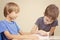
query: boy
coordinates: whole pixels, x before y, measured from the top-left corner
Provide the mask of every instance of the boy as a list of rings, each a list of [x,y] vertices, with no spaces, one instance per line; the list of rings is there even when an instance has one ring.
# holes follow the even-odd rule
[[[16,23],[15,21],[14,23],[14,21],[18,15],[19,9],[19,7],[16,3],[10,2],[8,3],[7,3],[4,9],[4,14],[5,20],[0,21],[0,32],[1,30],[0,34],[2,32],[3,39],[1,40],[10,40],[14,39],[19,40],[25,38],[33,38],[31,39],[35,38],[36,38],[36,37],[28,35],[22,35],[23,33],[19,28]]]
[[[43,36],[48,36],[48,33],[51,37],[52,36],[54,35],[54,31],[57,25],[58,25],[58,21],[57,18],[59,14],[59,10],[58,7],[53,4],[52,4],[48,6],[45,11],[44,16],[45,17],[42,17],[38,18],[38,19],[35,24],[35,25],[32,29],[32,33],[36,33]]]

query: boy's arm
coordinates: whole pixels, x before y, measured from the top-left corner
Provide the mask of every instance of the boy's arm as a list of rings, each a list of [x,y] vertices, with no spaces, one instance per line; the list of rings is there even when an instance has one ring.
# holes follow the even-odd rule
[[[33,34],[37,33],[38,30],[38,26],[36,25],[35,24],[31,31],[32,35]]]
[[[25,35],[18,35],[20,34],[16,35],[11,34],[7,31],[4,31],[4,35],[9,39],[35,39],[36,37],[37,36]]]
[[[7,31],[4,31],[4,35],[9,39],[19,39],[20,35],[15,35],[11,34]]]
[[[4,35],[9,39],[18,39],[29,38],[29,37],[25,35],[21,35],[18,33],[17,35],[11,34],[7,31],[4,31]]]
[[[39,30],[37,33],[43,36],[48,36],[49,34],[50,33],[43,30]]]
[[[33,29],[32,27],[31,33],[35,34],[39,34],[43,36],[47,36],[49,32],[47,32],[43,30],[38,30],[38,26],[36,25],[34,25]]]
[[[19,34],[22,35],[25,33],[21,30],[19,30]]]
[[[54,34],[54,32],[56,28],[57,27],[52,27],[49,32],[50,37],[52,34],[53,32]]]
[[[51,36],[54,32],[56,27],[52,27],[49,32],[43,31],[44,30],[39,30],[38,33],[42,34],[44,36],[49,36],[47,35]]]

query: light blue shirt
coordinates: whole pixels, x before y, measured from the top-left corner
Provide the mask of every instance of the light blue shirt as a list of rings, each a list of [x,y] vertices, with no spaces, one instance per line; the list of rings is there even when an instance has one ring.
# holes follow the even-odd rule
[[[9,22],[5,20],[1,20],[3,21],[0,21],[0,33],[6,31],[7,31],[11,34],[17,35],[20,29],[19,28],[15,22],[13,21]],[[4,35],[3,34],[3,36],[4,36]],[[6,38],[6,37],[5,36],[5,38]]]

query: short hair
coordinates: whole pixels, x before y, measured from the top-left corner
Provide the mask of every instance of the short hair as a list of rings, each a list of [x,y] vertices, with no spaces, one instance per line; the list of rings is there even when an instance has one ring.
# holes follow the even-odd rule
[[[52,17],[53,20],[57,19],[57,18],[59,14],[59,10],[57,6],[53,4],[52,4],[48,6],[45,11],[44,16]]]
[[[5,17],[9,14],[8,13],[14,12],[13,11],[17,13],[19,12],[19,7],[16,3],[12,2],[10,2],[6,4],[4,8],[4,15]]]

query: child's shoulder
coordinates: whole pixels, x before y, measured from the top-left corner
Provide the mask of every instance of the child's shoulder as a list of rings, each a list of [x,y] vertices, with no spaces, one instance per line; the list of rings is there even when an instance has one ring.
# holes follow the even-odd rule
[[[50,24],[53,26],[58,26],[58,20],[57,19],[53,21],[54,22]]]
[[[43,22],[43,18],[45,17],[39,17],[36,22],[38,23],[42,23]]]
[[[0,20],[0,23],[4,22],[4,20]]]
[[[40,17],[36,20],[38,20],[42,21],[44,17]]]
[[[53,23],[58,23],[58,22],[57,18],[56,21],[55,19]]]
[[[4,20],[0,20],[0,25],[3,25],[4,24]]]

